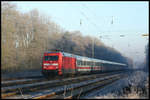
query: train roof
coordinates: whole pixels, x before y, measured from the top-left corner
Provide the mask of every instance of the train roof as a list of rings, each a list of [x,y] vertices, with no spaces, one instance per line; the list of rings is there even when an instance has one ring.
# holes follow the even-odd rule
[[[69,53],[63,52],[62,51],[63,56],[72,57],[74,57],[78,59],[78,60],[91,61],[99,62],[104,63],[114,64],[123,65],[125,66],[127,64],[120,63],[109,61],[103,60],[92,58],[81,56]]]
[[[62,52],[54,51],[47,51],[45,52],[43,53],[60,53]]]
[[[48,51],[44,53],[62,53],[64,57],[65,56],[70,57],[74,57],[78,59],[78,60],[89,61],[99,62],[104,63],[114,64],[121,65],[125,66],[126,64],[115,62],[109,61],[98,59],[86,57],[73,54],[65,52],[55,51]]]

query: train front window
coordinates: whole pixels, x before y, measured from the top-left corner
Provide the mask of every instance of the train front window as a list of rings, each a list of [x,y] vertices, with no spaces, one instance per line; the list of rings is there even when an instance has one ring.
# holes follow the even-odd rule
[[[45,61],[57,61],[58,60],[58,56],[45,56]]]

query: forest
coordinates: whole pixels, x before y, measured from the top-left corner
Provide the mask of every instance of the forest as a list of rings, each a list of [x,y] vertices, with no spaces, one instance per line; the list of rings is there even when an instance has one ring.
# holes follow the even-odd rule
[[[113,48],[105,45],[99,38],[97,38],[89,36],[83,36],[81,32],[77,30],[73,31],[68,31],[64,30],[61,26],[54,22],[53,22],[49,16],[43,15],[36,9],[34,9],[26,13],[23,13],[17,10],[17,6],[14,4],[3,2],[1,8],[2,8],[1,13],[1,45],[1,66],[2,64],[1,71],[3,73],[10,72],[14,72],[33,69],[41,69],[42,59],[43,54],[45,51],[49,51],[53,49],[58,49],[81,56],[92,57],[92,47],[94,47],[94,58],[123,63],[125,63],[129,65],[129,67],[132,67],[132,61],[131,59],[124,56],[120,52]],[[94,44],[93,42],[94,39]]]

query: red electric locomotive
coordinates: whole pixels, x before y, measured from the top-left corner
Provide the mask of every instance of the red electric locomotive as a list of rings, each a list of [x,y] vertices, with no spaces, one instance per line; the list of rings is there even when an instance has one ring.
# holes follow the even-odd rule
[[[70,74],[75,74],[76,66],[76,59],[74,57],[68,56],[64,56],[64,53],[60,52],[46,52],[48,53],[44,53],[43,62],[42,67],[43,65],[42,69],[42,73],[47,76],[52,75],[58,75],[67,74],[72,73]]]
[[[57,51],[59,52],[45,52],[43,57],[42,70],[42,74],[47,77],[48,76],[61,75],[72,74],[91,73],[111,71],[123,70],[127,69],[127,65],[125,64],[113,62],[102,60],[91,58],[80,56],[68,53]]]

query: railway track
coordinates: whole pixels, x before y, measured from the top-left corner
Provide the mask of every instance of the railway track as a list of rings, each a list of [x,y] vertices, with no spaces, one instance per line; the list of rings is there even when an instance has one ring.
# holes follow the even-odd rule
[[[7,78],[3,78],[2,76],[2,79],[0,80],[5,81],[17,80],[26,79],[37,79],[42,78],[44,77],[40,75],[38,76],[32,76],[20,77]]]
[[[43,79],[45,78],[37,79],[28,79],[16,80],[6,81],[2,82],[1,95],[2,98],[5,99],[34,99],[53,98],[77,98],[81,96],[81,97],[86,93],[95,89],[100,88],[105,85],[109,84],[125,76],[123,75],[125,74],[118,72],[114,72],[116,73],[110,73],[98,74],[82,76],[70,78],[61,79],[61,78],[51,80]]]
[[[62,90],[53,92],[52,94],[50,93],[46,94],[41,96],[33,97],[33,99],[45,99],[43,98],[52,99],[62,99],[60,98],[69,99],[80,99],[81,96],[86,95],[84,94],[93,90],[101,87],[105,85],[109,84],[118,79],[120,79],[120,77],[118,76],[112,76],[114,77],[99,78],[94,80],[82,82],[82,83],[73,84],[66,86],[66,89],[65,86]]]

